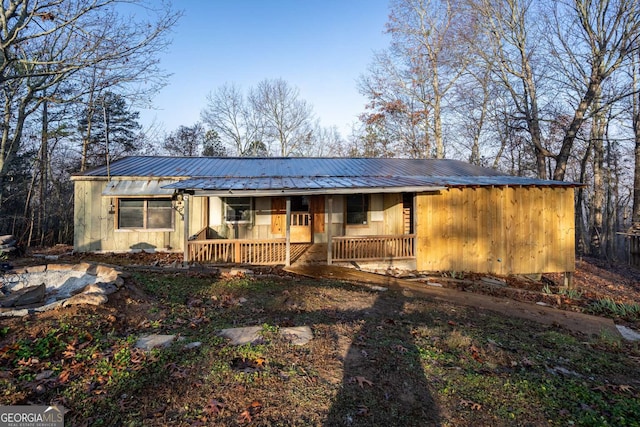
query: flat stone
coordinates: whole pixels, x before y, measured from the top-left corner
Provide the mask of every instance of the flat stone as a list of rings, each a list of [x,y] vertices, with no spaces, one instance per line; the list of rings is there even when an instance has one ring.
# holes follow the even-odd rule
[[[481,281],[490,285],[502,287],[506,287],[506,282],[502,280],[490,277],[483,277],[482,276]]]
[[[40,303],[44,301],[46,288],[45,283],[35,286],[29,286],[12,292],[6,296],[0,298],[0,307],[16,307]]]
[[[53,374],[54,372],[51,370],[46,370],[41,372],[36,375],[35,380],[38,381],[50,378]]]
[[[255,342],[261,340],[262,338],[260,334],[262,330],[262,326],[251,326],[253,327],[248,327],[232,328],[224,329],[220,331],[219,335],[231,340],[231,344],[236,345],[242,345]]]
[[[639,333],[632,329],[622,325],[615,325],[618,330],[623,337],[625,339],[629,341],[640,341],[640,333]]]
[[[150,350],[154,348],[164,348],[170,346],[176,338],[176,335],[171,335],[151,334],[153,335],[143,336],[138,339],[134,347],[146,350]]]
[[[425,283],[429,286],[436,287],[438,287],[442,288],[443,286],[442,284],[435,282],[427,282]]]
[[[263,329],[261,326],[252,326],[250,327],[232,328],[220,330],[219,336],[220,335],[229,339],[232,345],[241,345],[258,342],[263,339],[260,333]],[[305,345],[314,337],[309,326],[299,326],[297,327],[290,327],[280,328],[279,332],[280,336],[287,340],[294,345]]]
[[[202,344],[202,342],[196,341],[194,342],[192,342],[185,345],[184,348],[185,350],[189,350],[197,348],[201,346]]]
[[[313,338],[313,334],[309,326],[299,326],[297,327],[286,327],[280,329],[280,334],[283,338],[288,340],[294,345],[305,345]]]
[[[105,295],[109,295],[116,292],[118,288],[114,284],[110,283],[94,283],[88,285],[80,291],[83,293],[97,293]]]
[[[92,292],[90,293],[85,292],[75,295],[68,299],[64,302],[63,306],[76,305],[84,304],[95,305],[100,305],[106,303],[109,299],[102,293]]]

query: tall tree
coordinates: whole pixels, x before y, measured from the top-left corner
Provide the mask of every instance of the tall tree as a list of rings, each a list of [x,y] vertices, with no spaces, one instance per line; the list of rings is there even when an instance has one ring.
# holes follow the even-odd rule
[[[206,125],[217,133],[221,141],[234,155],[243,156],[255,156],[259,154],[259,146],[263,145],[264,127],[258,115],[246,98],[239,86],[231,84],[226,84],[207,94],[207,106],[201,111],[201,119]]]
[[[509,95],[516,112],[515,119],[522,122],[529,135],[530,146],[535,154],[536,164],[536,173],[539,178],[547,178],[546,158],[554,155],[546,147],[543,138],[542,124],[543,118],[540,104],[539,91],[542,75],[536,69],[545,67],[543,60],[544,52],[539,52],[537,41],[542,33],[533,21],[542,19],[543,9],[534,0],[470,0],[471,9],[477,16],[477,21],[482,31],[482,43],[474,43],[476,54],[488,64],[495,79]]]
[[[460,0],[394,0],[391,4],[391,10],[386,29],[392,39],[390,49],[376,55],[367,75],[360,79],[360,90],[370,101],[367,106],[372,112],[363,117],[365,122],[383,124],[383,128],[388,132],[388,138],[400,141],[402,145],[398,148],[413,157],[430,157],[443,158],[445,154],[443,123],[444,111],[448,96],[455,83],[463,73],[469,60],[467,45],[461,35],[463,31],[470,31],[471,27],[466,25]]]
[[[108,165],[113,161],[127,154],[135,153],[138,147],[137,142],[141,126],[138,122],[139,112],[130,110],[125,99],[120,95],[111,92],[107,92],[96,99],[96,108],[87,108],[85,115],[79,121],[78,126],[81,133],[85,136],[87,128],[90,124],[93,128],[88,144],[83,152],[82,164],[89,166]]]
[[[2,132],[0,143],[0,201],[1,205],[3,183],[9,164],[18,151],[27,118],[39,109],[39,105],[47,99],[59,102],[67,98],[77,98],[84,89],[80,86],[69,92],[60,92],[61,83],[69,83],[72,78],[88,68],[97,66],[123,70],[143,67],[144,72],[137,73],[139,79],[145,76],[152,81],[157,71],[157,52],[166,46],[166,34],[176,21],[179,15],[171,11],[167,4],[160,5],[142,0],[43,0],[37,1],[23,0],[3,1],[0,5],[0,85],[3,97]],[[143,6],[138,11],[147,16],[125,15],[117,13],[120,3],[131,11],[131,4]]]
[[[216,131],[212,130],[206,131],[202,123],[197,123],[191,126],[181,126],[177,129],[166,136],[162,145],[165,151],[174,156],[225,156],[226,152],[221,144],[220,139]]]
[[[264,126],[265,141],[271,152],[282,157],[287,157],[293,155],[304,155],[313,141],[313,121],[314,117],[312,107],[301,97],[298,89],[289,85],[284,79],[267,79],[258,83],[256,87],[251,90],[249,97],[253,110],[258,114]]]
[[[558,63],[564,72],[570,85],[580,83],[576,90],[576,102],[573,106],[573,116],[567,128],[558,153],[555,157],[556,163],[553,179],[564,180],[568,162],[572,154],[574,142],[581,127],[589,117],[589,110],[597,112],[599,108],[593,109],[594,102],[598,102],[604,86],[614,73],[640,49],[640,6],[636,0],[567,0],[555,4],[555,24],[557,40],[554,50],[559,59]],[[598,107],[603,108],[615,100],[629,95],[628,91],[602,103]]]

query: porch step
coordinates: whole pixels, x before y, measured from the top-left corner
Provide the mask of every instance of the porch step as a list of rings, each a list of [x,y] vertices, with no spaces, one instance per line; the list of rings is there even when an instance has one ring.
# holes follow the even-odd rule
[[[294,264],[297,265],[324,264],[326,264],[327,260],[327,243],[318,243],[310,245],[307,249],[299,258],[295,260]]]

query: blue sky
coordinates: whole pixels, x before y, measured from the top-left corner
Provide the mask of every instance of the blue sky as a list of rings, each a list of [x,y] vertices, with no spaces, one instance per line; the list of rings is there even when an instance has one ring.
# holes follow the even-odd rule
[[[323,126],[337,126],[345,138],[359,113],[363,112],[366,101],[357,91],[357,78],[366,71],[374,52],[386,48],[390,39],[383,31],[388,15],[388,0],[174,0],[174,6],[185,13],[173,32],[173,42],[168,51],[162,54],[162,67],[172,75],[168,84],[153,100],[155,110],[141,110],[142,123],[148,125],[155,120],[169,133],[181,125],[191,125],[200,120],[200,111],[206,106],[206,94],[225,83],[236,83],[246,90],[264,79],[281,78],[299,89],[301,97],[312,105]]]

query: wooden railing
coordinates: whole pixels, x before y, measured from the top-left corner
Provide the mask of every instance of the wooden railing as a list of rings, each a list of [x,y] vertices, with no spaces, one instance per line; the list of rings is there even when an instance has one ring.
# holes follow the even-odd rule
[[[407,259],[415,257],[414,248],[414,244],[415,234],[407,234],[405,235],[369,236],[341,236],[332,238],[332,257],[334,261],[376,260],[395,259]]]
[[[188,242],[189,254],[189,260],[197,262],[231,263],[264,265],[273,265],[286,263],[286,242],[284,238],[279,239],[258,240],[240,239],[222,239],[194,240]]]

